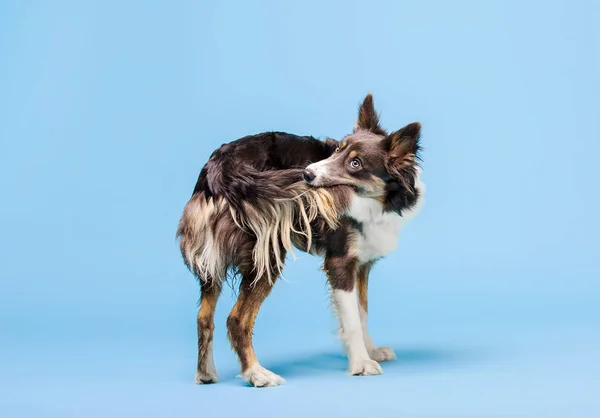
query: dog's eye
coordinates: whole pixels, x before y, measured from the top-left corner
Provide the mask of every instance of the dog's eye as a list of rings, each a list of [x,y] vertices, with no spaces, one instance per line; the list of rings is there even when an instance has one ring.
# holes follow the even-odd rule
[[[355,169],[359,168],[361,165],[360,160],[357,159],[357,158],[350,160],[350,166]]]

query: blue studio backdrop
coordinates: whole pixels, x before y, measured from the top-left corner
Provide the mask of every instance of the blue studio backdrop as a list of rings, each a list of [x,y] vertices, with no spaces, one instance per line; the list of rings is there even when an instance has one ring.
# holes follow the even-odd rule
[[[593,1],[255,1],[1,1],[0,10],[0,417],[77,417],[280,416],[289,417],[322,416],[591,417],[600,415],[599,251],[600,59],[600,7]],[[195,386],[197,284],[183,264],[175,237],[177,223],[203,164],[217,145],[269,129],[336,139],[352,131],[359,103],[371,91],[385,128],[396,129],[416,120],[423,123],[423,179],[428,188],[423,212],[402,232],[397,251],[376,266],[370,285],[370,325],[375,343],[394,347],[398,360],[383,364],[383,376],[348,377],[320,259],[298,252],[258,316],[254,342],[261,363],[286,378],[285,386],[255,390],[236,377],[240,368],[226,338],[225,320],[236,294],[226,288],[216,313],[215,358],[221,381],[216,385]]]

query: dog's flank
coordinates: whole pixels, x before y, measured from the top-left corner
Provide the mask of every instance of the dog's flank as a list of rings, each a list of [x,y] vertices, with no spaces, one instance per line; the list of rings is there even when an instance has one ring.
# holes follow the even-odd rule
[[[324,222],[328,228],[334,229],[337,225],[339,215],[344,209],[346,204],[342,188],[332,189],[313,189],[301,180],[301,170],[273,170],[256,173],[252,168],[246,167],[246,172],[239,170],[238,174],[252,173],[257,188],[262,187],[261,199],[232,200],[233,196],[243,194],[244,190],[233,186],[221,195],[216,195],[211,191],[196,191],[186,206],[178,230],[181,250],[187,265],[201,280],[215,279],[222,280],[227,269],[249,261],[247,256],[250,251],[256,279],[266,277],[270,284],[281,274],[284,261],[283,252],[293,252],[294,246],[311,253],[313,245],[313,223],[318,219]],[[232,243],[240,243],[239,247],[233,247]],[[249,246],[250,241],[252,245],[251,252]]]
[[[380,374],[382,369],[377,362],[393,359],[392,349],[375,346],[367,331],[367,283],[371,266],[380,258],[394,250],[401,225],[416,214],[421,206],[423,186],[420,180],[419,157],[421,124],[414,123],[389,134],[381,127],[370,94],[361,105],[355,130],[340,141],[329,139],[325,141],[278,132],[248,136],[221,146],[213,153],[201,171],[192,195],[185,207],[177,231],[184,262],[200,281],[201,297],[198,319],[198,352],[197,383],[209,383],[218,381],[212,353],[215,308],[223,283],[230,274],[241,276],[239,297],[227,319],[228,337],[241,365],[243,378],[255,386],[273,386],[283,383],[283,379],[262,367],[253,349],[252,332],[260,306],[270,293],[273,285],[282,272],[287,255],[298,249],[324,258],[323,267],[331,287],[334,307],[339,316],[341,333],[349,358],[349,369],[352,374]]]

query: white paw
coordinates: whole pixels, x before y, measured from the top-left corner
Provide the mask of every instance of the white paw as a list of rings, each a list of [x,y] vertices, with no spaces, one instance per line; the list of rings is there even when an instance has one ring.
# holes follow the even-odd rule
[[[196,384],[203,384],[214,383],[218,382],[218,377],[216,371],[213,371],[201,372],[197,369],[195,376],[195,380]]]
[[[394,351],[391,347],[380,347],[378,348],[373,348],[369,350],[369,357],[373,360],[379,362],[383,362],[392,360],[396,358]]]
[[[256,387],[271,387],[280,385],[285,383],[284,379],[278,375],[261,366],[260,364],[256,364],[244,372],[241,377],[245,380],[251,384]]]
[[[350,371],[349,369],[351,375],[361,375],[365,376],[378,375],[382,374],[383,372],[381,367],[377,361],[370,359],[359,361],[350,364]]]

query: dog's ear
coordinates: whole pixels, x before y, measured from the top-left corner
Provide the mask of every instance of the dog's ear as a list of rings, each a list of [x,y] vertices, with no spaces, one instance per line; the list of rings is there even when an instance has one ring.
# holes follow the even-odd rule
[[[420,147],[419,142],[421,131],[421,123],[414,122],[389,135],[386,139],[386,146],[388,155],[387,162],[388,169],[392,174],[401,172],[403,169],[414,167],[416,160],[419,156]]]
[[[376,134],[382,135],[386,135],[385,130],[380,127],[379,122],[379,117],[374,107],[372,94],[369,93],[365,98],[362,104],[359,109],[358,117],[354,131],[355,132],[362,129],[370,131]]]

